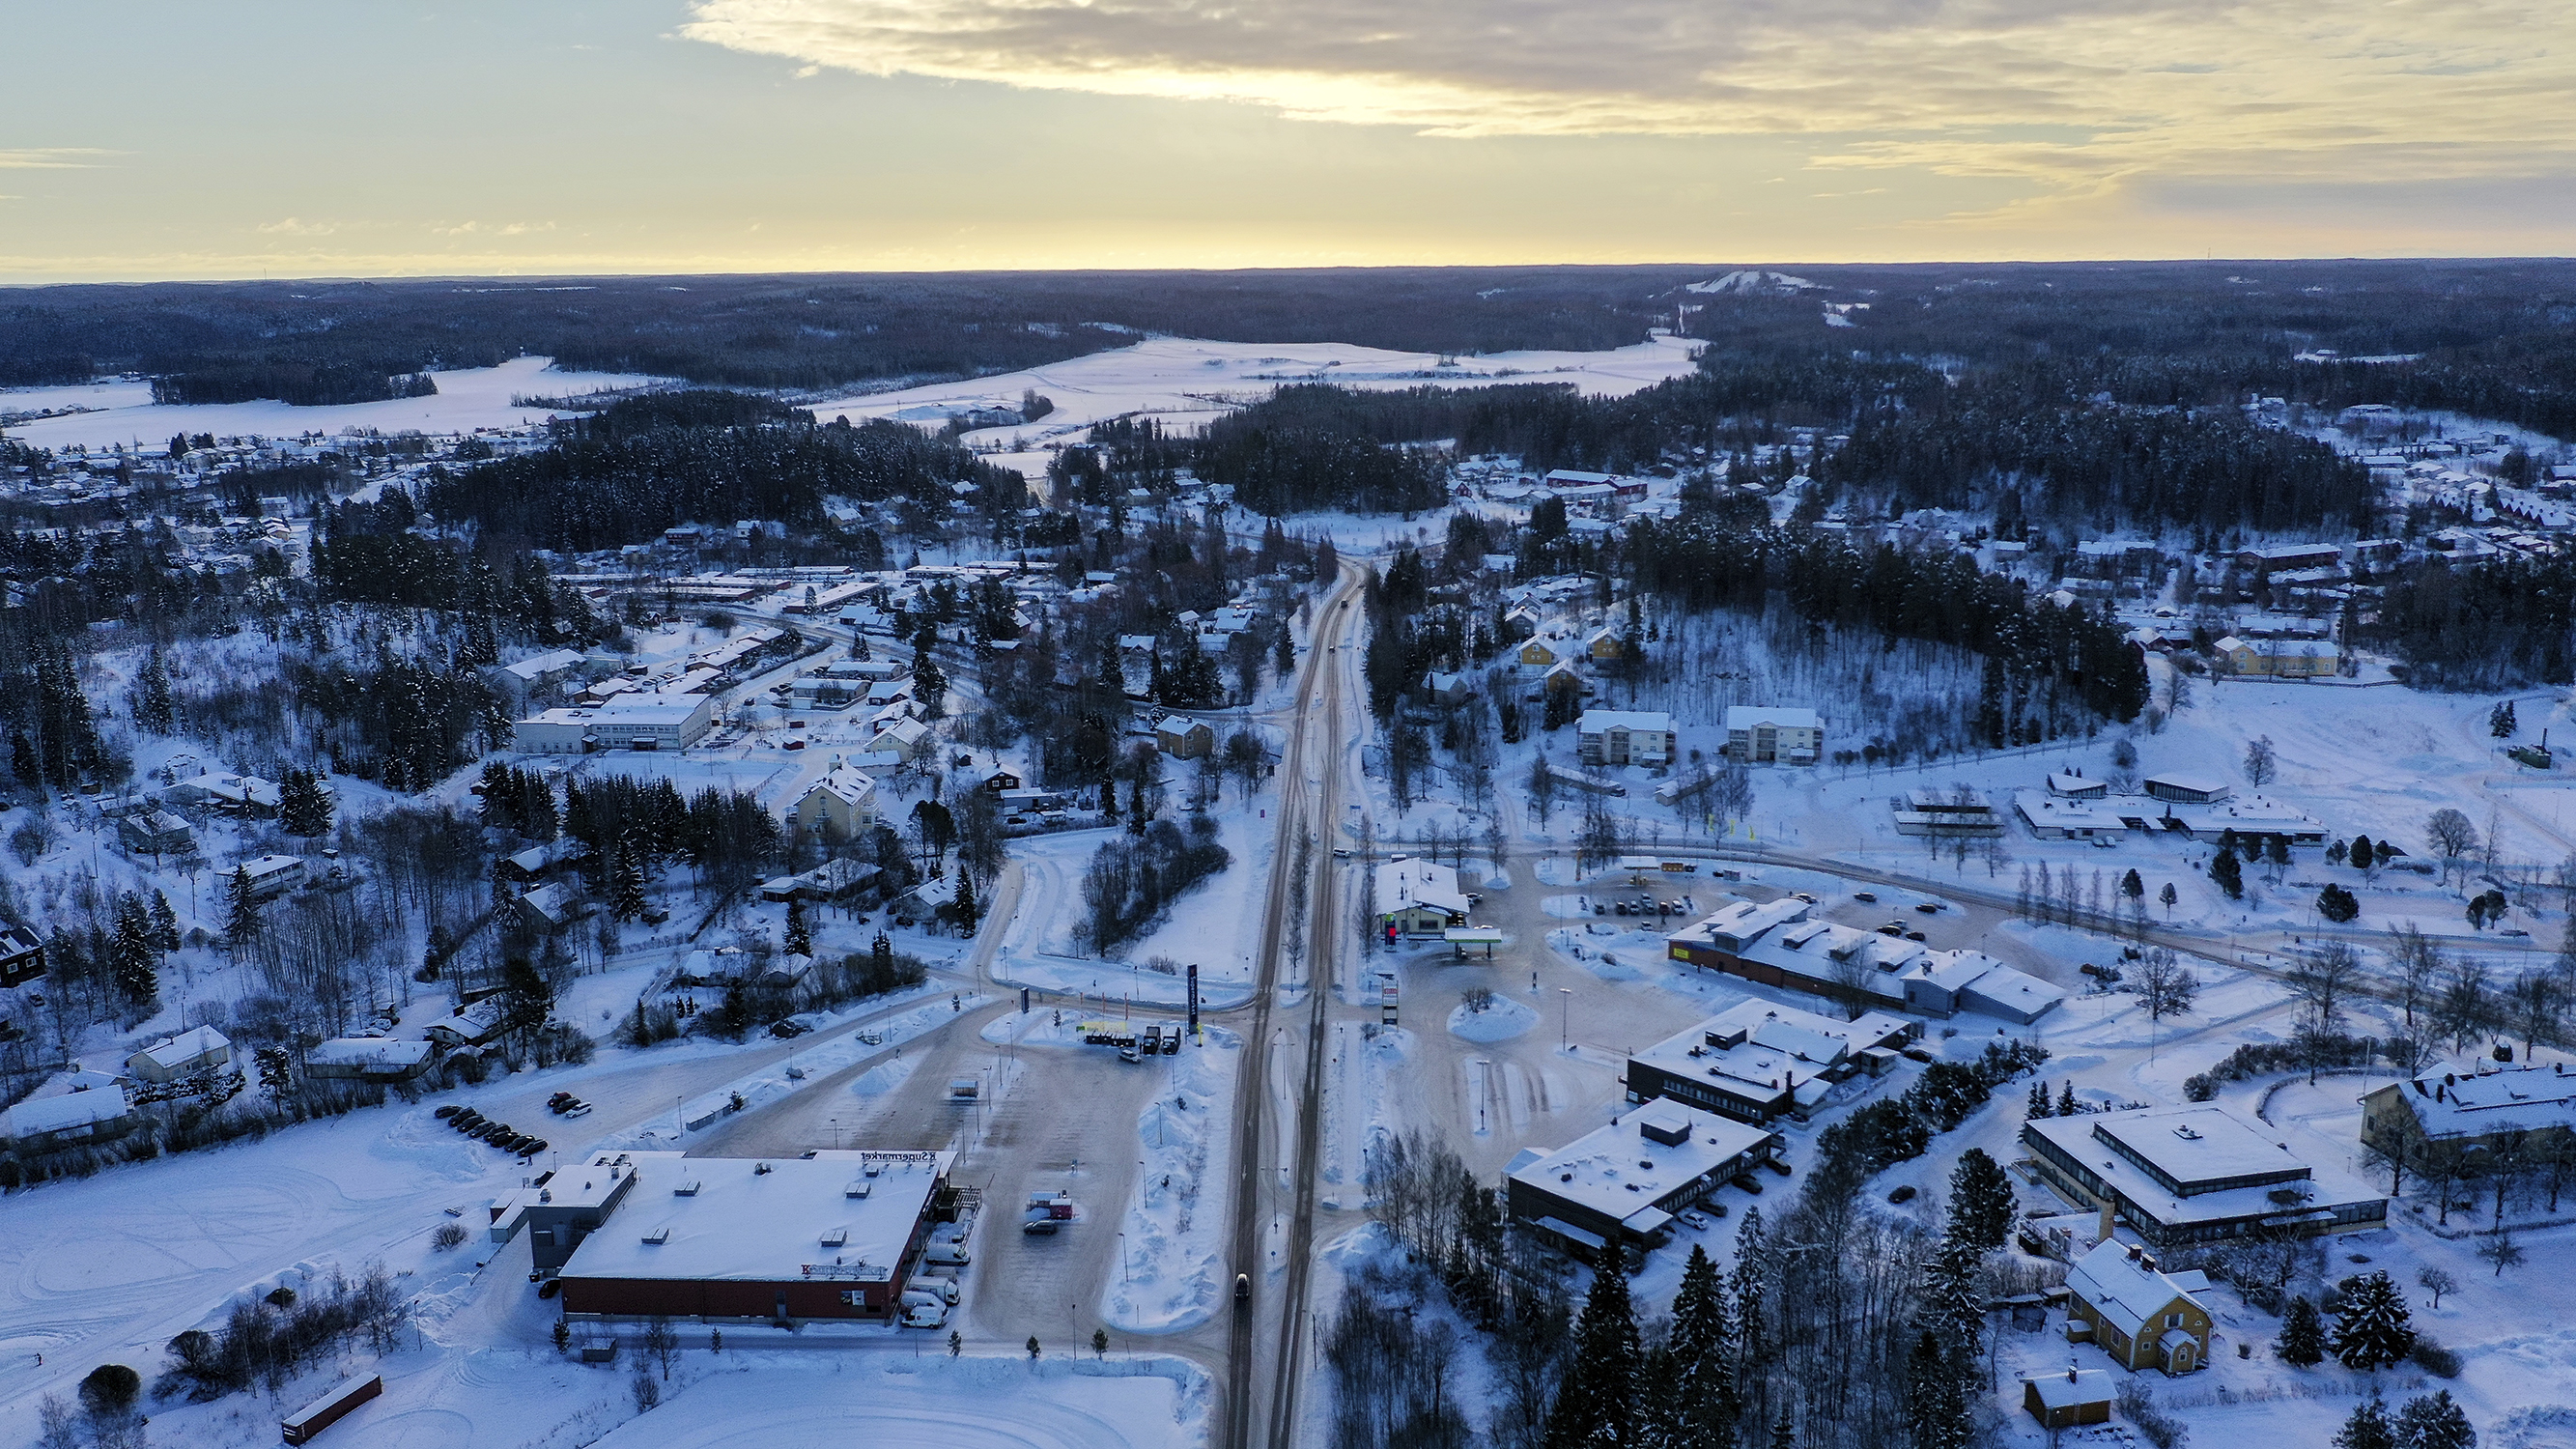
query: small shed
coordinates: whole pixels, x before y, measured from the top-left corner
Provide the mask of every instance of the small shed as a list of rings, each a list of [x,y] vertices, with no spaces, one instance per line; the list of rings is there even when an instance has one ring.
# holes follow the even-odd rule
[[[2109,1422],[2114,1392],[2108,1370],[2081,1370],[2071,1365],[2061,1374],[2051,1374],[2025,1380],[2024,1406],[2043,1427],[2053,1430],[2080,1425]]]

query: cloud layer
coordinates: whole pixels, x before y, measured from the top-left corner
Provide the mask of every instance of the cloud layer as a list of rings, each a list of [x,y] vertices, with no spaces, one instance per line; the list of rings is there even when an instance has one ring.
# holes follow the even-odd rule
[[[1251,102],[1306,120],[1397,125],[1445,135],[1813,135],[1823,163],[2023,178],[2063,195],[2136,178],[2404,179],[2562,172],[2576,143],[2576,7],[2519,0],[2381,0],[2368,6],[2265,0],[1563,0],[1318,0],[698,0],[684,36],[810,66],[1120,95]]]

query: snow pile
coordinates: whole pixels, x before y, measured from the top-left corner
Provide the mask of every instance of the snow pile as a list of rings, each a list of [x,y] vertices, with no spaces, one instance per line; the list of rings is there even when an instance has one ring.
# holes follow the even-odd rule
[[[1465,1040],[1480,1043],[1501,1042],[1526,1034],[1537,1023],[1537,1012],[1531,1007],[1508,996],[1496,995],[1486,1010],[1477,1013],[1463,1003],[1451,1011],[1447,1024],[1450,1033]]]
[[[1208,1318],[1227,1289],[1222,1253],[1232,1148],[1224,1118],[1239,1060],[1239,1038],[1211,1032],[1207,1049],[1187,1049],[1175,1064],[1176,1097],[1156,1097],[1139,1118],[1138,1147],[1144,1163],[1120,1227],[1127,1244],[1120,1278],[1112,1283],[1102,1317],[1110,1326],[1130,1332],[1169,1332],[1189,1328]]]

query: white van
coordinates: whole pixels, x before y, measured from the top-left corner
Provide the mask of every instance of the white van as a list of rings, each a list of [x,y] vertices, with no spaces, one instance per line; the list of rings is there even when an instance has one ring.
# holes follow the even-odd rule
[[[934,1242],[925,1250],[923,1261],[926,1265],[964,1267],[970,1263],[971,1257],[968,1246],[963,1240]]]
[[[957,1279],[923,1276],[914,1278],[904,1292],[902,1301],[908,1306],[917,1300],[953,1306],[962,1298]]]
[[[929,1303],[907,1303],[901,1322],[907,1327],[933,1329],[944,1325],[949,1312],[947,1306],[933,1302]]]

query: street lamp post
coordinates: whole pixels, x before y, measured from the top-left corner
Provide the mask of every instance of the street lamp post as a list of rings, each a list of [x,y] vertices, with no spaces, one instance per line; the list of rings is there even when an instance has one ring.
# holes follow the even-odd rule
[[[1483,1134],[1487,1129],[1487,1102],[1490,1097],[1490,1059],[1478,1059],[1477,1063],[1480,1068],[1479,1123],[1479,1133]]]
[[[1570,1007],[1572,992],[1571,988],[1559,988],[1563,1010],[1561,1014],[1561,1050],[1570,1050]]]

